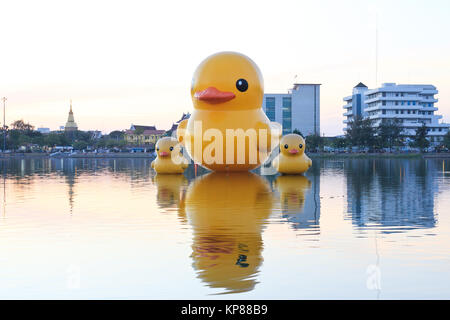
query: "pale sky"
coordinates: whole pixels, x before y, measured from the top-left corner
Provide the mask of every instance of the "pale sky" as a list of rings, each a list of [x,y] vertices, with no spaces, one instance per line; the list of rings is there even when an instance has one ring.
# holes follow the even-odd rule
[[[449,0],[329,1],[155,1],[7,1],[2,0],[0,6],[0,97],[8,97],[6,124],[21,118],[35,126],[55,129],[66,123],[71,98],[76,121],[81,130],[101,130],[105,133],[128,128],[132,124],[156,125],[158,129],[167,129],[187,111],[192,111],[190,92],[191,77],[198,64],[209,55],[219,51],[236,51],[246,54],[257,63],[263,73],[266,93],[282,93],[292,86],[296,74],[296,82],[321,83],[321,132],[327,135],[342,134],[343,97],[351,94],[352,87],[361,81],[371,88],[375,86],[375,21],[378,16],[379,52],[378,84],[385,82],[434,84],[439,90],[437,107],[445,122],[450,122],[450,4]]]

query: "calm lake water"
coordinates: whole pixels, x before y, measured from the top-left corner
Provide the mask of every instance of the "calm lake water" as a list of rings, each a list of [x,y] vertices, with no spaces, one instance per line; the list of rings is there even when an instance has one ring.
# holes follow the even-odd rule
[[[349,160],[313,160],[313,166],[305,176],[262,176],[258,174],[205,174],[200,171],[196,178],[192,167],[183,176],[156,176],[150,168],[150,159],[27,159],[0,160],[1,183],[0,250],[0,298],[53,299],[83,298],[90,299],[333,299],[412,299],[450,298],[450,161],[409,159]]]

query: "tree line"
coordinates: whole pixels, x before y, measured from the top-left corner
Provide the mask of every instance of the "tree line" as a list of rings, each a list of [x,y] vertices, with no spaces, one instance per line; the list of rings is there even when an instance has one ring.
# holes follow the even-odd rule
[[[417,128],[414,136],[407,139],[403,132],[401,124],[397,119],[384,121],[378,127],[374,127],[372,119],[364,118],[357,116],[348,126],[344,137],[329,138],[316,135],[310,135],[305,137],[306,143],[307,151],[321,151],[325,145],[337,149],[350,147],[367,148],[370,150],[380,150],[384,148],[391,149],[395,147],[401,147],[408,146],[418,148],[423,151],[431,145],[430,140],[428,138],[428,132],[425,124]],[[444,136],[444,140],[440,142],[438,148],[445,148],[450,149],[450,131]],[[299,130],[294,130],[294,133],[302,134]]]
[[[101,148],[111,148],[115,147],[120,148],[124,147],[127,143],[124,139],[124,133],[120,131],[112,131],[109,135],[105,135],[100,138],[95,137],[92,131],[81,131],[79,130],[71,132],[60,131],[52,132],[44,134],[35,130],[35,127],[29,123],[26,123],[22,120],[18,120],[13,122],[6,132],[6,150],[17,150],[22,146],[32,146],[32,145],[40,147],[41,149],[52,148],[56,146],[71,146],[75,149],[80,150],[88,148],[86,147]],[[1,148],[3,148],[3,136],[4,132],[1,132],[0,141]]]

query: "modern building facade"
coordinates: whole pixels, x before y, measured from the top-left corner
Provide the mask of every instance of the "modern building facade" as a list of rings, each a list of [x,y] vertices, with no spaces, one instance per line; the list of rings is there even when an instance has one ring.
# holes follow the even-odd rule
[[[283,129],[283,135],[290,133],[297,129],[305,136],[315,134],[320,135],[320,84],[309,84],[297,83],[285,94],[264,94],[263,109],[269,120],[277,122],[281,124]]]
[[[354,88],[351,96],[344,97],[345,104],[343,107],[345,111],[344,116],[345,132],[350,122],[357,116],[373,119],[373,125],[377,127],[384,122],[398,119],[403,129],[402,134],[409,139],[416,135],[416,130],[424,124],[426,125],[430,142],[439,143],[450,128],[450,124],[440,122],[443,116],[434,114],[439,109],[434,105],[439,101],[434,97],[438,92],[437,88],[432,85],[409,85],[390,83],[384,83],[381,87],[373,89],[369,89],[364,84],[360,83]]]

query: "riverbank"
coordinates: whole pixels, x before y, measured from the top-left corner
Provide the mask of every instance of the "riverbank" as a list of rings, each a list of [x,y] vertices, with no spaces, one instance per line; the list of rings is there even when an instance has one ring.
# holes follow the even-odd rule
[[[93,159],[118,158],[139,158],[152,159],[154,158],[153,154],[147,153],[93,153],[67,154],[63,154],[52,156],[48,153],[7,153],[5,154],[0,154],[0,159],[4,159],[15,158],[13,159],[22,158],[44,158],[67,159],[78,159],[82,158]]]
[[[376,159],[410,159],[430,158],[445,159],[450,159],[450,153],[311,153],[307,155],[313,159]]]
[[[413,159],[422,158],[445,159],[450,159],[450,153],[374,153],[308,153],[308,156],[313,159],[362,159],[385,158],[395,158]],[[47,153],[11,153],[1,154],[0,152],[0,159],[34,158],[38,158],[75,159],[81,159],[85,158],[90,159],[121,158],[126,159],[130,158],[133,159],[137,158],[154,159],[154,155],[150,153],[106,153],[64,154],[53,156]]]

